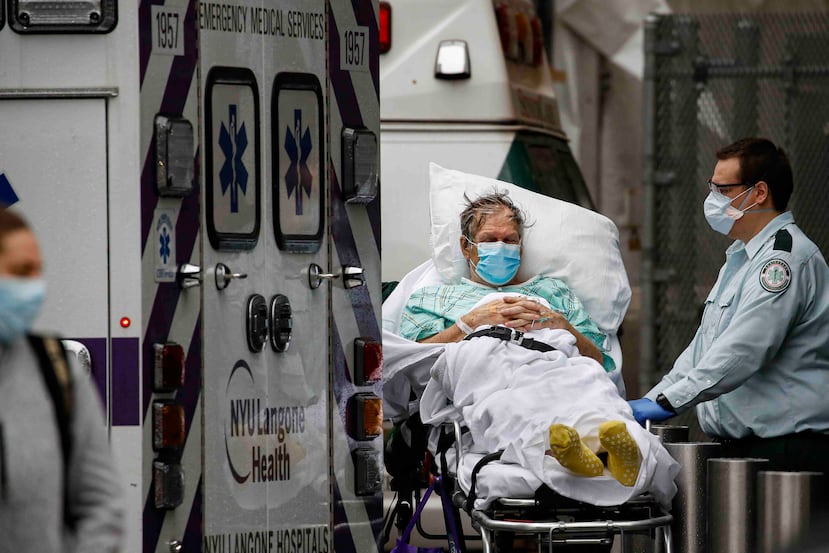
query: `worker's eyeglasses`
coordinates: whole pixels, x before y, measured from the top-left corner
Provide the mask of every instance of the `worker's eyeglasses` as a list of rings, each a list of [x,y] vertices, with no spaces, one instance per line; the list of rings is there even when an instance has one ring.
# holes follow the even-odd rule
[[[727,193],[731,188],[739,186],[752,186],[747,183],[724,183],[722,184],[713,182],[710,178],[706,181],[710,191],[715,192],[723,193]]]

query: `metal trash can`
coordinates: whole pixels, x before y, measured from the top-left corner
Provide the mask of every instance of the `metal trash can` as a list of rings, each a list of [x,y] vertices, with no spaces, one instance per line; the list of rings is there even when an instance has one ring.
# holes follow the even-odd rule
[[[671,512],[674,518],[672,525],[673,551],[677,553],[705,553],[707,520],[706,513],[707,501],[706,497],[707,491],[706,481],[708,466],[708,460],[717,457],[721,451],[721,444],[704,442],[692,443],[666,443],[664,445],[673,458],[680,463],[681,469],[676,479],[678,491],[673,500]],[[664,551],[662,540],[655,540],[656,552]]]
[[[651,433],[659,437],[660,441],[664,444],[682,442],[689,443],[689,427],[686,425],[651,425],[649,429]],[[665,549],[664,544],[664,533],[662,528],[655,528],[653,538],[646,541],[642,540],[643,544],[636,550],[626,551],[626,553],[664,553]]]
[[[707,553],[755,553],[757,549],[756,537],[757,515],[756,488],[758,472],[768,465],[768,460],[751,458],[721,458],[708,460],[708,512],[712,514],[708,521],[708,546]]]
[[[684,443],[689,442],[689,427],[685,425],[652,425],[650,428],[650,432],[658,436],[663,444],[682,442]]]
[[[758,509],[757,540],[759,553],[776,553],[795,544],[806,536],[818,507],[824,474],[820,472],[803,472],[759,471],[757,479],[757,501]]]

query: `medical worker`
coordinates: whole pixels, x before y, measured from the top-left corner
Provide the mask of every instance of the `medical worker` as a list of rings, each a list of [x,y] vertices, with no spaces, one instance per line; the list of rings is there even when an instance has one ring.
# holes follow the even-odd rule
[[[691,343],[675,362],[671,371],[643,397],[629,402],[638,421],[660,422],[695,406],[702,431],[727,446],[729,456],[767,458],[774,470],[823,471],[829,492],[829,268],[817,246],[799,229],[787,207],[793,188],[792,170],[785,152],[765,138],[745,138],[719,150],[713,176],[706,182],[709,192],[702,209],[711,229],[736,240],[726,251],[726,260],[706,301],[702,321]]]

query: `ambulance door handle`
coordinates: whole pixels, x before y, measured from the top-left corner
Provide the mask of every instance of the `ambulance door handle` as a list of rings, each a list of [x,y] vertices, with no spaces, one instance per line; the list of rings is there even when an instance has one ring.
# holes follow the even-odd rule
[[[323,273],[321,267],[315,263],[310,263],[308,271],[308,278],[310,289],[318,289],[323,280],[332,280],[340,277],[340,273]]]
[[[343,266],[341,272],[333,273],[323,273],[321,267],[315,263],[309,265],[309,284],[312,289],[318,288],[321,284],[323,280],[331,280],[339,278],[343,275],[343,284],[344,288],[348,289],[360,286],[364,284],[364,271],[361,267],[348,265]]]
[[[247,279],[247,273],[233,273],[229,267],[225,264],[220,262],[215,266],[215,284],[218,290],[222,290],[228,287],[230,283],[233,279]]]
[[[177,280],[181,288],[185,289],[200,285],[202,281],[201,270],[200,266],[189,264],[184,264],[178,267]]]

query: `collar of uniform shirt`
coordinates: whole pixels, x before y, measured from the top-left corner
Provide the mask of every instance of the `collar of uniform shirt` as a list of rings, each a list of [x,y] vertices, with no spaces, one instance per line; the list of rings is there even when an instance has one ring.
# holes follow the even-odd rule
[[[731,253],[738,250],[744,246],[749,259],[752,259],[766,242],[774,236],[776,232],[786,225],[794,223],[794,217],[790,211],[786,211],[775,218],[764,228],[746,244],[737,241],[728,248],[727,253]]]

